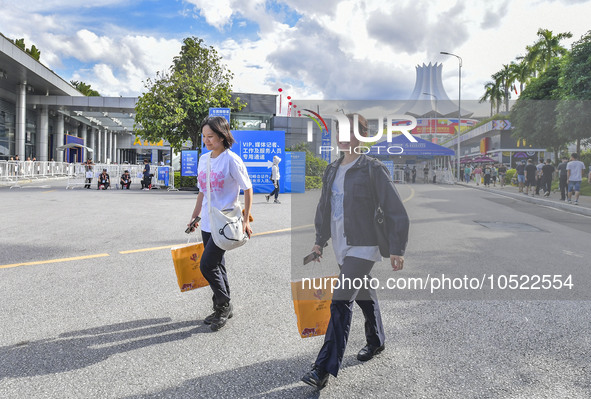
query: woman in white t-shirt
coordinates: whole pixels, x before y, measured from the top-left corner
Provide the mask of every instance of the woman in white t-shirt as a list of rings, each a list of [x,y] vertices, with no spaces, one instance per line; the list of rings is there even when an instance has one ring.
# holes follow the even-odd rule
[[[213,308],[214,312],[205,318],[204,323],[210,325],[212,330],[216,331],[223,327],[233,315],[232,305],[230,301],[230,293],[224,256],[225,251],[216,246],[211,236],[207,190],[211,190],[211,205],[221,210],[230,209],[239,204],[239,195],[241,188],[244,192],[244,231],[250,236],[252,232],[249,222],[253,193],[252,185],[245,166],[241,158],[229,149],[235,141],[230,131],[230,127],[226,119],[222,117],[208,117],[201,123],[202,139],[209,152],[202,155],[199,160],[198,169],[198,178],[199,192],[191,220],[201,215],[200,224],[204,247],[204,251],[201,258],[200,269],[203,275],[208,282],[213,292]],[[207,165],[209,159],[210,165],[210,187],[207,187]]]

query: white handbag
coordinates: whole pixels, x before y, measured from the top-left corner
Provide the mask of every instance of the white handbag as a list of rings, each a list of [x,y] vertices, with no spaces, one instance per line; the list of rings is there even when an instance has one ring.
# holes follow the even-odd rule
[[[211,193],[210,174],[211,172],[210,157],[207,158],[207,188],[208,208],[210,222],[211,236],[217,246],[222,249],[227,251],[244,245],[249,239],[247,234],[243,230],[243,218],[242,209],[238,203],[233,209],[220,210],[211,205]]]

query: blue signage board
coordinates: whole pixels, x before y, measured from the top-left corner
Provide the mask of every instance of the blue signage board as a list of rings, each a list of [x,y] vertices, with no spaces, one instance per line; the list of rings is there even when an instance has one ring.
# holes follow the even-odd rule
[[[164,181],[164,185],[167,186],[169,186],[169,168],[167,167],[158,167],[158,180]]]
[[[197,176],[198,174],[197,167],[198,169],[198,151],[194,150],[188,151],[182,151],[181,156],[181,176]]]
[[[286,192],[297,193],[305,193],[305,172],[306,152],[286,152],[286,163],[285,167],[286,169],[285,188]]]
[[[225,117],[229,124],[230,122],[230,108],[209,108],[209,116],[212,117],[216,116],[220,116]]]
[[[385,166],[386,166],[390,173],[391,179],[394,179],[394,165],[393,161],[382,161]]]
[[[325,147],[330,147],[331,145],[331,136],[330,131],[328,131],[324,129],[323,131],[322,129],[322,146]],[[331,155],[332,151],[322,151],[321,157],[325,160],[330,164],[331,162]]]
[[[285,192],[284,184],[286,175],[285,166],[285,131],[267,131],[263,130],[251,131],[241,130],[235,131],[231,131],[235,141],[230,150],[240,156],[246,167],[253,186],[253,193],[270,193],[274,187],[271,179],[272,173],[273,157],[277,156],[282,160],[279,164],[280,180],[280,193]],[[203,144],[202,153],[208,153],[207,149]]]

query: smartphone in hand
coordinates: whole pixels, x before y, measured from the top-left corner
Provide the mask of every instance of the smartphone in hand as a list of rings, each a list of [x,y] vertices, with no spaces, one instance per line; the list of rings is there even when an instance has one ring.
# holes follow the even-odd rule
[[[321,255],[317,254],[319,253],[313,252],[303,258],[303,264],[305,265],[309,263],[314,260],[315,260]]]
[[[190,234],[192,230],[196,227],[197,224],[201,219],[198,215],[189,225],[185,231],[185,233]]]

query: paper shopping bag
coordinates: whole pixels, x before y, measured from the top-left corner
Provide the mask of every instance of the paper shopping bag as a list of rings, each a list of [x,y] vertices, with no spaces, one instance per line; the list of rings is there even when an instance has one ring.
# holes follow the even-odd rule
[[[325,277],[305,279],[291,282],[292,296],[294,303],[294,308],[297,318],[297,322],[298,330],[302,338],[323,335],[325,334],[330,320],[330,306],[332,299],[331,281],[339,276],[334,276],[330,277]]]
[[[193,243],[171,248],[171,251],[178,282],[179,287],[182,292],[210,285],[203,276],[200,270],[200,262],[204,249],[203,242],[198,243]]]

